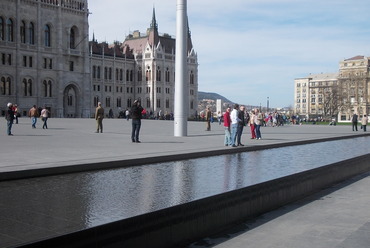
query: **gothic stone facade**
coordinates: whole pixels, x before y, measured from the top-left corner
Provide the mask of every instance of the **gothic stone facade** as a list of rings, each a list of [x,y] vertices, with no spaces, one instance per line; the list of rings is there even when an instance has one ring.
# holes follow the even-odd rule
[[[1,57],[0,86],[0,108],[3,115],[7,102],[18,103],[21,114],[25,115],[32,105],[45,106],[50,109],[52,117],[90,117],[90,75],[88,45],[88,17],[87,0],[1,0],[0,5],[0,53]]]
[[[142,35],[139,31],[135,31],[127,37],[123,43],[117,42],[111,46],[105,43],[98,43],[94,38],[90,45],[92,72],[92,101],[93,103],[92,110],[100,100],[107,109],[111,109],[116,117],[120,112],[130,108],[135,99],[139,99],[147,113],[151,113],[155,116],[162,116],[173,113],[174,109],[175,77],[175,39],[167,34],[159,35],[155,15],[154,9],[151,24],[146,33]],[[198,70],[197,55],[192,47],[191,37],[189,31],[188,40],[188,85],[189,105],[188,112],[190,117],[195,115],[197,108],[198,86]]]
[[[88,36],[88,5],[87,0],[1,0],[0,5],[0,112],[4,115],[7,102],[17,103],[21,114],[25,116],[32,105],[45,106],[50,109],[52,117],[92,117],[98,101],[102,102],[104,107],[112,110],[116,116],[120,111],[130,107],[135,99],[140,99],[143,105],[149,112],[166,114],[174,111],[175,40],[168,35],[159,35],[154,11],[151,25],[146,34],[141,36],[137,30],[133,35],[129,35],[123,43],[110,45],[103,43],[98,44],[95,39],[89,43]],[[189,31],[188,46],[189,88],[189,116],[196,112],[198,85],[197,56],[193,49]]]

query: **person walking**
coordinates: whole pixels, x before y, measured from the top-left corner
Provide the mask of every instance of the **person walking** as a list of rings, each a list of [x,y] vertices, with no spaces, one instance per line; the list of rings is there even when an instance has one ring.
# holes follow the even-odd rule
[[[364,114],[362,118],[361,123],[362,124],[361,129],[363,129],[364,132],[366,132],[366,127],[368,122],[368,118],[366,114]]]
[[[257,109],[255,110],[256,114],[255,118],[256,128],[256,138],[257,140],[261,140],[262,139],[260,129],[263,122],[263,117],[262,113],[260,113],[259,109]]]
[[[231,124],[230,113],[231,109],[228,107],[226,110],[226,111],[223,116],[224,124],[225,134],[224,145],[227,146],[232,146],[231,135],[231,131],[230,133]]]
[[[47,122],[47,121],[49,117],[50,111],[44,106],[41,112],[41,118],[43,122],[43,124],[42,128],[44,129],[48,129]]]
[[[130,116],[130,112],[127,108],[125,112],[126,118],[126,120],[129,121]]]
[[[97,122],[97,128],[96,133],[99,133],[99,129],[101,134],[102,132],[103,134],[103,122],[102,124],[104,117],[104,108],[102,108],[101,103],[102,102],[98,102],[98,107],[96,109],[95,114],[95,118]]]
[[[139,135],[141,127],[142,112],[143,110],[142,105],[141,107],[140,102],[139,100],[135,100],[133,105],[131,109],[132,127],[131,139],[133,143],[141,143],[141,141],[139,139]]]
[[[219,125],[221,125],[222,121],[222,116],[221,111],[218,111],[218,112],[217,116]]]
[[[36,128],[37,119],[39,115],[38,108],[37,110],[36,105],[32,105],[34,106],[29,110],[29,114],[28,114],[32,121],[32,128]]]
[[[242,105],[238,111],[238,116],[239,122],[238,120],[237,135],[237,146],[243,146],[245,145],[241,143],[241,138],[244,126],[245,126],[245,115],[244,110],[245,112],[245,107]]]
[[[15,121],[15,124],[18,124],[18,118],[20,117],[20,113],[18,112],[18,108],[17,104],[14,104],[13,108]]]
[[[239,106],[238,104],[234,104],[234,108],[231,113],[230,115],[231,123],[231,146],[234,147],[238,147],[235,145],[237,132],[239,119],[238,118],[238,114]]]
[[[210,107],[207,107],[205,118],[206,118],[206,131],[211,131],[211,126],[210,122],[211,124],[212,113],[210,109]]]
[[[251,139],[256,139],[255,124],[255,116],[256,118],[254,110],[251,111],[249,126],[250,124],[251,135]]]
[[[358,120],[358,116],[356,112],[355,111],[354,115],[353,115],[351,120],[352,124],[352,130],[355,131],[355,130],[358,131],[357,126]]]
[[[14,117],[15,113],[14,112],[12,103],[8,103],[7,105],[7,109],[8,107],[6,114],[5,112],[5,117],[7,121],[7,133],[9,136],[13,136],[11,129],[12,131],[13,120],[14,122]]]

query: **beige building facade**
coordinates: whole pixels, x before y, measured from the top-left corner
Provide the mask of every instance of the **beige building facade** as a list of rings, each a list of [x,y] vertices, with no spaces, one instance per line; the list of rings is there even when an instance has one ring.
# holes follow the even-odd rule
[[[300,116],[308,119],[313,118],[325,118],[329,119],[333,117],[340,121],[349,121],[354,113],[361,115],[368,114],[370,109],[369,100],[370,93],[369,86],[369,78],[370,58],[363,56],[357,56],[339,62],[339,73],[331,73],[311,74],[307,77],[295,79],[294,104],[295,113]]]

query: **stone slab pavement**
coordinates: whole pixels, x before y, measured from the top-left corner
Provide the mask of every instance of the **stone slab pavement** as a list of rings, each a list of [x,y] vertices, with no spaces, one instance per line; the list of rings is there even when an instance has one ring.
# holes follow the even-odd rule
[[[366,173],[324,190],[320,192],[271,212],[265,214],[249,222],[244,223],[229,229],[222,233],[200,240],[186,248],[203,248],[207,247],[220,248],[323,248],[366,248],[370,247],[370,198],[369,190],[370,186],[370,173]]]
[[[367,134],[361,131],[353,132],[350,126],[324,126],[312,125],[273,127],[262,127],[262,140],[251,140],[249,126],[244,129],[242,140],[246,147],[233,148],[224,146],[224,127],[214,122],[210,132],[205,131],[205,122],[188,122],[188,135],[184,137],[174,137],[174,121],[154,120],[143,120],[140,134],[141,144],[131,142],[131,122],[123,119],[104,119],[103,124],[104,128],[103,133],[95,133],[96,123],[94,119],[48,119],[49,129],[42,129],[42,124],[39,119],[36,130],[31,128],[31,120],[27,118],[19,118],[19,124],[13,124],[13,136],[7,136],[5,119],[0,119],[0,174],[6,172],[26,172],[33,169],[54,168],[111,161],[122,161],[133,159],[144,158],[150,162],[151,158],[171,155],[175,156],[184,154],[190,158],[192,153],[203,152],[207,155],[212,155],[232,149],[239,151],[272,145],[282,145],[291,142],[297,142],[315,139],[333,138],[345,136],[350,137]]]

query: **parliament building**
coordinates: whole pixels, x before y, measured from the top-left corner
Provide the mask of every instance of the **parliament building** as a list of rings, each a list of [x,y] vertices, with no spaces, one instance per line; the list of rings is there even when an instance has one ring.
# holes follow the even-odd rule
[[[107,113],[111,109],[115,116],[126,109],[130,108],[135,99],[139,99],[148,113],[159,114],[173,113],[174,109],[175,77],[175,49],[176,39],[167,34],[159,34],[154,9],[151,23],[148,19],[148,29],[143,33],[136,31],[126,37],[124,41],[111,44],[103,42],[99,43],[94,37],[89,42],[89,12],[87,0],[2,0],[0,4],[0,53],[1,57],[0,84],[0,112],[4,115],[7,102],[18,104],[21,115],[25,116],[33,104],[41,107],[46,106],[51,112],[52,117],[82,118],[88,118],[93,116],[98,102],[101,102]],[[189,117],[197,111],[198,81],[198,66],[197,55],[193,48],[189,30],[188,35],[188,61]]]

